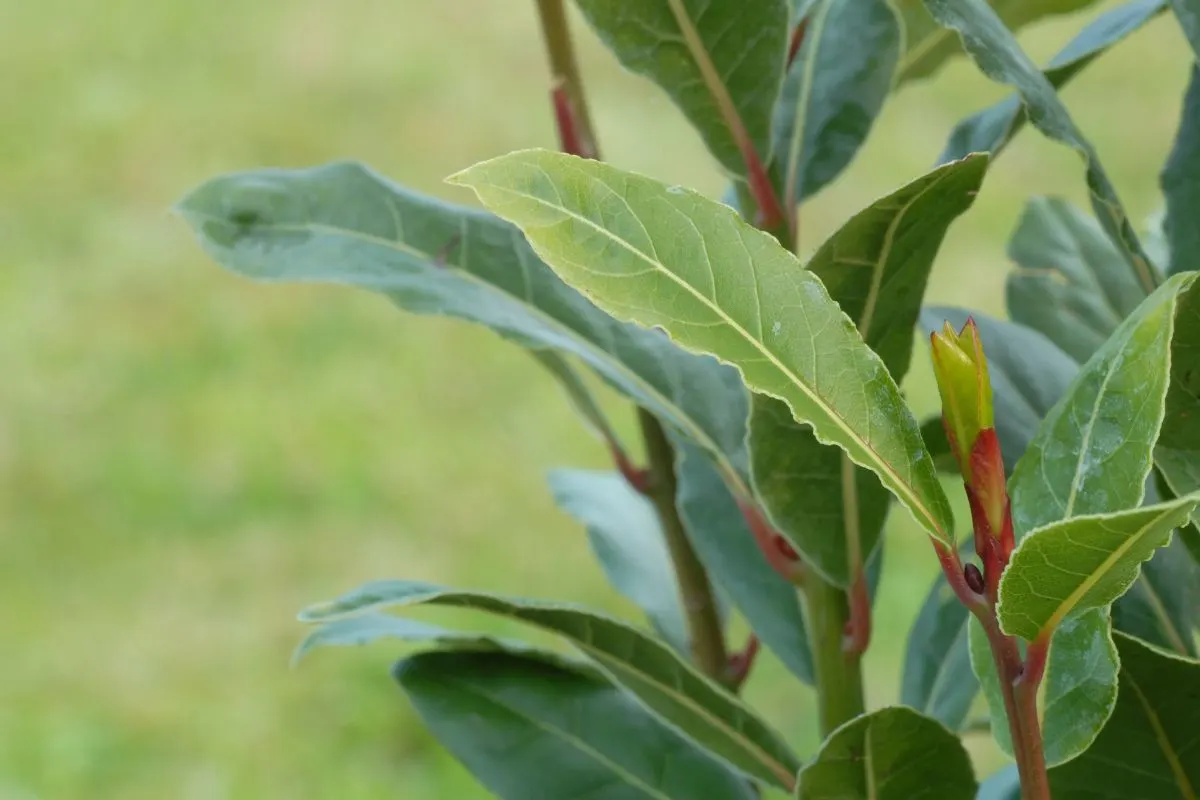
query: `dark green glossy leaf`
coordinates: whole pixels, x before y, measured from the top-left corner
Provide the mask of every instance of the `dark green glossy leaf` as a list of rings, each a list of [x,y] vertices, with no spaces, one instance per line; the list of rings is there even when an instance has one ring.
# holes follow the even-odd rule
[[[1056,198],[1036,198],[1027,205],[1009,242],[1008,254],[1020,269],[1010,273],[1007,283],[1007,304],[1013,321],[1041,332],[1079,363],[1087,361],[1146,296],[1123,257],[1092,217],[1082,212],[1064,200]]]
[[[1083,612],[1062,622],[1053,640],[1053,663],[1047,672],[1042,693],[1043,741],[1045,757],[1048,765],[1064,763],[1086,750],[1110,715],[1117,696],[1117,654],[1112,641],[1108,617],[1104,608]]]
[[[786,401],[794,417],[811,424],[819,441],[843,448],[856,463],[875,472],[931,536],[948,541],[952,521],[950,507],[915,423],[892,377],[815,275],[804,269],[773,237],[744,223],[729,206],[604,164],[544,151],[523,151],[477,165],[452,179],[475,189],[487,206],[520,225],[538,253],[572,284],[581,288],[613,315],[648,327],[661,326],[686,349],[711,353],[737,367],[753,390]]]
[[[902,676],[900,701],[938,720],[952,730],[959,731],[965,724],[972,704],[979,691],[979,683],[970,665],[967,628],[969,613],[950,587],[940,571],[909,634]]]
[[[1194,283],[1180,298],[1175,318],[1170,357],[1170,384],[1167,391],[1165,415],[1154,453],[1155,463],[1167,489],[1176,496],[1200,490],[1200,426],[1195,423],[1200,417],[1200,284]],[[1200,565],[1200,536],[1192,526],[1180,534],[1196,561]]]
[[[1169,271],[1173,273],[1200,269],[1200,160],[1200,66],[1192,64],[1191,77],[1183,102],[1180,122],[1173,147],[1161,174],[1161,187],[1166,200],[1166,208],[1163,228],[1167,239],[1170,256]],[[1200,29],[1200,15],[1194,20]]]
[[[1169,545],[1158,550],[1151,559],[1143,565],[1141,577],[1113,607],[1112,612],[1114,628],[1182,656],[1195,657],[1197,653],[1192,632],[1200,622],[1196,612],[1200,604],[1200,567],[1189,555],[1182,539],[1184,529],[1179,529]]]
[[[770,128],[772,111],[781,86],[788,38],[789,3],[785,0],[759,0],[748,5],[740,0],[640,0],[634,4],[617,0],[575,0],[584,17],[625,68],[657,83],[683,112],[724,167],[732,173],[746,174],[733,125],[741,125],[764,164],[770,152]]]
[[[605,681],[530,658],[498,653],[426,652],[398,662],[393,673],[428,729],[488,790],[504,800],[587,797],[596,800],[690,800],[702,796],[749,800],[756,796],[748,782],[652,716],[631,697]]]
[[[517,229],[489,214],[435,200],[397,186],[359,164],[339,163],[301,170],[266,170],[228,175],[208,182],[180,201],[179,209],[214,260],[231,270],[258,280],[336,283],[382,292],[404,310],[420,314],[449,316],[483,325],[523,346],[575,355],[611,384],[724,460],[732,471],[746,472],[744,443],[748,398],[735,370],[708,358],[683,351],[661,334],[616,321],[564,284],[535,255]]]
[[[906,374],[911,358],[913,331],[935,255],[951,223],[971,205],[986,170],[987,158],[974,157],[938,168],[861,211],[825,242],[808,264],[808,271],[817,276],[897,382]],[[796,423],[784,402],[756,395],[751,403],[750,440],[752,469],[757,493],[775,526],[786,533],[807,563],[836,585],[849,586],[855,566],[871,554],[879,539],[887,511],[887,494],[874,473],[845,463],[839,450],[822,445],[806,426]]]
[[[977,788],[968,754],[957,737],[936,721],[905,707],[889,707],[855,718],[831,733],[813,760],[801,770],[796,797],[800,800],[844,800],[848,798],[869,798],[873,800],[909,800],[916,797],[929,797],[941,800],[973,800]]]
[[[1119,632],[1114,637],[1120,662],[1118,701],[1109,721],[1091,747],[1077,759],[1049,771],[1053,800],[1191,800],[1200,790],[1200,761],[1196,751],[1200,726],[1200,664],[1167,655]]]
[[[1065,393],[1079,369],[1077,363],[1041,334],[1029,328],[982,314],[949,307],[928,307],[922,311],[920,322],[926,333],[941,329],[944,321],[949,321],[958,331],[971,316],[979,328],[993,390],[996,428],[1006,469],[1010,473],[1033,439],[1044,416]]]
[[[796,587],[775,572],[756,543],[737,501],[704,453],[685,441],[678,441],[678,506],[692,544],[714,583],[726,593],[764,645],[776,655],[789,671],[806,683],[812,684],[814,674],[805,621]]]
[[[1046,80],[1056,89],[1061,88],[1106,50],[1133,33],[1166,8],[1166,0],[1133,0],[1099,16],[1091,22],[1062,50],[1053,57],[1043,71]],[[1012,95],[991,106],[964,119],[957,124],[939,158],[939,163],[956,160],[971,152],[999,152],[1011,141],[1027,121],[1026,110],[1018,95]]]
[[[1148,292],[1158,284],[1159,278],[1144,253],[1115,190],[1089,142],[1081,134],[1058,97],[1053,86],[1020,48],[1013,35],[985,0],[924,0],[926,6],[941,25],[959,32],[966,50],[982,71],[994,80],[1013,86],[1030,112],[1030,121],[1044,135],[1077,151],[1085,160],[1087,183],[1096,214],[1106,232],[1121,249],[1138,281]]]
[[[474,609],[528,624],[562,636],[595,662],[611,680],[625,688],[653,712],[711,752],[751,776],[790,790],[799,761],[778,735],[737,698],[696,671],[671,648],[619,620],[572,605],[500,596],[478,592],[453,590],[425,583],[406,581],[381,581],[370,583],[338,599],[301,612],[302,621],[321,622],[395,606],[432,605]]]
[[[660,636],[682,653],[689,653],[687,625],[681,604],[677,580],[654,507],[644,496],[631,487],[621,475],[615,472],[556,469],[549,474],[548,481],[556,504],[585,526],[591,547],[609,580],[616,589],[645,612]]]
[[[906,47],[898,73],[898,83],[929,76],[952,57],[962,53],[961,44],[953,33],[940,26],[920,0],[897,0],[896,4],[902,16],[906,32]],[[1094,4],[1097,0],[988,0],[1008,28],[1015,31],[1042,18],[1075,12]]]
[[[808,12],[803,43],[786,77],[774,115],[773,134],[777,185],[783,188],[781,196],[799,203],[815,194],[849,166],[867,136],[892,87],[893,74],[900,55],[903,33],[898,16],[886,0],[818,0]]]

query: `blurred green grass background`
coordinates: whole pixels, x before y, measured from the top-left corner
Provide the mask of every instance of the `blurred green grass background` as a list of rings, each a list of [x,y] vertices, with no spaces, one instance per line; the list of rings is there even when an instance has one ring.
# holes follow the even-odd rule
[[[218,172],[354,158],[425,191],[469,203],[440,180],[474,161],[522,147],[555,145],[533,3],[407,0],[146,2],[142,0],[0,0],[0,485],[0,798],[466,798],[487,796],[423,732],[386,670],[400,651],[389,645],[321,653],[292,671],[287,658],[302,632],[296,610],[373,578],[400,576],[588,602],[630,614],[605,586],[580,530],[553,508],[542,483],[551,465],[605,466],[605,457],[531,358],[462,323],[400,315],[381,298],[340,288],[256,285],[222,272],[205,258],[169,205],[191,186]],[[1076,80],[1064,97],[1093,140],[1136,220],[1158,208],[1157,175],[1172,137],[1189,60],[1175,23],[1162,17]],[[853,211],[931,167],[954,120],[1004,94],[961,61],[892,99],[860,161],[803,212],[803,240],[812,249]],[[974,210],[956,225],[939,258],[929,299],[1001,312],[1006,236],[1029,194],[1083,195],[1078,156],[1026,132],[990,173]],[[582,55],[605,157],[621,166],[717,193],[723,183],[694,136],[655,87],[625,74],[582,28]],[[905,636],[936,566],[919,534],[899,512],[893,515],[869,677],[872,704],[895,701]],[[767,661],[748,692],[806,753],[813,749],[812,696]],[[1021,38],[1039,59],[1050,55],[1082,22],[1077,18],[1039,26]],[[927,370],[921,357],[906,387],[920,412],[933,409]],[[971,748],[984,771],[998,764],[993,748],[977,737]],[[609,397],[626,433],[632,417]]]

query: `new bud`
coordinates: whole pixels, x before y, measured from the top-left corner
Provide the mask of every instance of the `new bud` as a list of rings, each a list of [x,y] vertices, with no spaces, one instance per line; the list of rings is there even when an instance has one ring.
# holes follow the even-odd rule
[[[948,321],[942,330],[932,335],[932,358],[943,409],[943,420],[954,457],[967,484],[971,485],[974,468],[972,456],[979,434],[994,427],[992,395],[986,362],[974,319],[968,319],[962,330],[957,333]]]

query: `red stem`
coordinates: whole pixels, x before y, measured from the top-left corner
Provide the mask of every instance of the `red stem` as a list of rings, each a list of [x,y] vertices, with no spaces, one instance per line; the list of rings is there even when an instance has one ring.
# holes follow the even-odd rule
[[[871,633],[871,603],[866,575],[860,564],[850,588],[849,597],[849,619],[846,626],[847,639],[844,644],[844,649],[848,654],[861,656],[868,649]]]

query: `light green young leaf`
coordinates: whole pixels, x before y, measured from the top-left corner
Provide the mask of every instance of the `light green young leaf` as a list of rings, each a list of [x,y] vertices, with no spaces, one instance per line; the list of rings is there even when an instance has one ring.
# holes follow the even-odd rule
[[[1065,393],[1079,369],[1078,364],[1043,335],[1029,328],[983,314],[950,307],[928,307],[921,313],[920,324],[927,335],[941,328],[947,320],[960,331],[969,316],[975,320],[988,364],[994,399],[995,423],[1006,470],[1010,474],[1036,434],[1044,416]],[[957,464],[953,464],[949,470],[957,474]]]
[[[1007,282],[1007,305],[1014,321],[1041,332],[1079,363],[1085,363],[1147,295],[1129,270],[1126,261],[1092,217],[1062,199],[1038,197],[1028,203],[1009,242],[1008,255],[1020,268],[1010,273]]]
[[[746,169],[738,143],[740,127],[765,165],[770,153],[770,118],[782,82],[788,37],[789,3],[785,0],[759,0],[748,5],[741,0],[640,0],[634,4],[617,0],[575,0],[587,21],[624,67],[657,83],[682,111],[726,170],[744,177]]]
[[[949,59],[963,52],[961,45],[952,32],[940,26],[920,0],[895,0],[902,17],[906,33],[906,48],[898,70],[898,83],[930,76]],[[988,0],[1007,28],[1015,31],[1042,18],[1072,13],[1094,4],[1097,0]]]
[[[488,207],[522,227],[537,252],[569,283],[578,287],[614,316],[649,327],[661,326],[685,349],[710,353],[737,367],[752,390],[786,401],[794,417],[812,425],[818,440],[844,448],[854,462],[875,472],[931,536],[949,542],[952,519],[949,506],[915,422],[881,360],[873,353],[815,275],[804,269],[774,238],[745,224],[731,208],[679,187],[673,187],[599,163],[545,151],[523,151],[485,162],[457,175],[452,181],[473,187]]]
[[[1058,97],[1053,86],[1022,50],[1011,32],[986,0],[924,0],[926,7],[941,25],[959,32],[967,52],[983,72],[994,80],[1014,86],[1030,113],[1030,122],[1047,137],[1075,149],[1085,160],[1087,182],[1095,212],[1105,230],[1121,249],[1139,283],[1149,292],[1159,284],[1159,278],[1143,251],[1120,201],[1092,146],[1081,134]]]
[[[708,458],[695,446],[679,439],[676,443],[678,484],[677,504],[690,540],[713,582],[726,592],[765,647],[773,652],[789,671],[805,683],[813,684],[814,674],[805,621],[796,587],[775,572],[756,543],[737,501]]]
[[[977,787],[969,757],[959,738],[936,721],[904,706],[882,708],[849,721],[831,733],[814,759],[801,770],[796,797],[800,800],[845,800],[849,798],[869,798],[873,800],[906,800],[926,796],[946,800],[974,800]]]
[[[1200,758],[1196,758],[1197,733],[1200,729],[1200,663],[1169,656],[1122,633],[1113,636],[1119,655],[1120,667],[1118,700],[1110,719],[1090,748],[1075,760],[1048,771],[1054,800],[1095,800],[1099,798],[1138,798],[1142,800],[1194,800],[1200,791]]]
[[[909,634],[902,676],[900,701],[936,719],[954,731],[960,731],[966,721],[972,704],[979,691],[979,682],[971,668],[968,649],[968,620],[970,613],[954,593],[943,575],[939,572]]]
[[[808,12],[803,43],[785,79],[779,101],[775,109],[773,126],[775,185],[783,187],[782,196],[799,203],[817,193],[847,167],[861,147],[892,88],[894,70],[899,58],[903,35],[899,18],[887,0],[819,0]]]
[[[1106,607],[1133,585],[1142,563],[1149,559],[1157,548],[1167,545],[1175,528],[1186,523],[1200,500],[1200,493],[1163,503],[1114,513],[1071,517],[1028,533],[1015,550],[999,584],[998,614],[1003,631],[1030,641],[1050,635],[1064,619],[1081,610]]]
[[[550,472],[548,482],[557,505],[585,526],[591,547],[610,582],[620,593],[645,611],[656,631],[680,653],[688,654],[689,646],[686,618],[680,603],[680,590],[655,509],[648,499],[632,488],[620,474],[609,471],[592,471],[569,469],[557,469]]]
[[[1163,420],[1173,322],[1179,293],[1190,286],[1195,276],[1180,275],[1170,279],[1134,311],[1082,368],[1060,402],[1051,410],[1015,470],[1009,485],[1015,531],[1018,538],[1037,527],[1078,515],[1112,512],[1139,505],[1151,466],[1152,449]]]
[[[532,658],[500,653],[427,652],[399,661],[393,674],[432,734],[491,792],[504,800],[528,800],[535,797],[588,797],[597,800],[690,800],[702,796],[749,800],[756,796],[748,782],[652,716],[631,697],[605,681]]]
[[[987,157],[974,156],[942,167],[914,181],[858,213],[824,243],[806,266],[818,277],[896,381],[902,380],[909,366],[920,305],[939,246],[952,222],[970,207],[986,173]],[[855,567],[872,552],[881,535],[887,511],[887,494],[873,473],[842,463],[845,455],[820,443],[807,427],[796,422],[784,403],[756,394],[751,403],[750,440],[751,463],[756,492],[776,527],[785,532],[807,564],[839,586],[849,586]]]
[[[659,333],[614,320],[560,280],[534,254],[518,229],[489,214],[439,201],[399,187],[357,163],[337,163],[300,170],[262,170],[219,177],[194,190],[178,206],[214,260],[233,271],[257,280],[335,283],[381,292],[404,310],[419,314],[448,316],[480,324],[525,347],[574,355],[621,391],[714,454],[728,472],[746,475],[745,440],[748,398],[736,371],[709,358],[682,351]]]
[[[1183,100],[1180,123],[1173,146],[1163,170],[1160,181],[1166,204],[1163,226],[1170,254],[1169,271],[1174,274],[1200,269],[1200,222],[1196,219],[1200,211],[1200,191],[1197,187],[1200,182],[1200,66],[1193,64],[1190,81]],[[1196,25],[1200,29],[1200,5],[1197,5]]]
[[[1043,71],[1046,80],[1056,89],[1061,88],[1104,52],[1142,27],[1145,23],[1166,9],[1166,0],[1132,0],[1095,18],[1062,50],[1053,57]],[[939,160],[939,164],[955,160],[973,152],[990,152],[996,155],[1013,139],[1029,118],[1018,94],[1012,95],[964,119],[956,125]]]
[[[791,791],[799,762],[781,738],[744,703],[705,677],[667,646],[621,621],[576,606],[444,588],[425,583],[398,580],[369,583],[333,601],[307,609],[299,615],[302,621],[321,622],[396,606],[432,605],[473,609],[525,623],[562,636],[597,664],[611,680],[622,686],[658,716],[702,746],[746,774]]]

